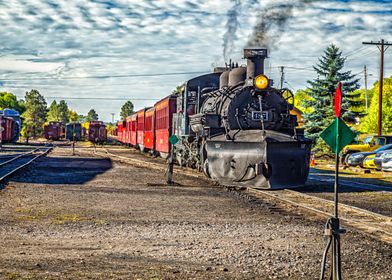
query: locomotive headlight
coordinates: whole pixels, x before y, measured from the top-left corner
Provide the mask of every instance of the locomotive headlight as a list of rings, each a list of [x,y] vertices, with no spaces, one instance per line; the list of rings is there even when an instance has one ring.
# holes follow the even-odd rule
[[[261,89],[266,89],[268,87],[269,83],[269,79],[265,75],[261,74],[262,75],[258,75],[254,80],[254,84],[256,88]]]

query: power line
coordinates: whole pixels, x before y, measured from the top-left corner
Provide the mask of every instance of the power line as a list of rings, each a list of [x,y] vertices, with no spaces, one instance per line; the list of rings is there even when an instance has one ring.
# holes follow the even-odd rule
[[[161,99],[159,98],[136,98],[126,97],[128,98],[122,97],[79,97],[61,96],[43,96],[47,99],[54,99],[73,100],[104,100],[125,101],[132,100],[151,101],[157,101]],[[22,96],[17,96],[17,98],[25,98]]]
[[[192,72],[173,72],[165,73],[135,74],[113,75],[104,75],[90,76],[78,77],[74,76],[64,77],[46,77],[14,78],[15,79],[9,78],[0,79],[0,81],[12,81],[39,80],[71,80],[92,79],[101,79],[114,78],[135,77],[147,77],[168,76],[184,75],[199,74],[207,73],[210,71],[194,71]]]

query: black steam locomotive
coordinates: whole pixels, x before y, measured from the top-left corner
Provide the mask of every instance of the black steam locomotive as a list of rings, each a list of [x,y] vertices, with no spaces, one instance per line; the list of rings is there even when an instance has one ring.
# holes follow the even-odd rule
[[[177,96],[177,113],[173,115],[173,133],[181,140],[174,147],[174,152],[177,162],[181,165],[193,166],[201,170],[209,177],[223,185],[232,186],[252,186],[258,188],[283,188],[299,186],[304,184],[308,176],[311,141],[304,137],[303,130],[296,127],[297,123],[296,116],[290,114],[294,98],[292,93],[287,90],[280,90],[272,87],[272,82],[264,74],[264,61],[267,56],[267,49],[244,49],[244,56],[247,60],[247,66],[231,65],[223,69],[217,69],[212,73],[194,78],[186,82]]]

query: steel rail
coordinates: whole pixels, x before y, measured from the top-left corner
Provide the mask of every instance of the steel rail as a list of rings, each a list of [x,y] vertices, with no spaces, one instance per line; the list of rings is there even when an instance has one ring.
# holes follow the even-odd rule
[[[4,175],[0,177],[0,182],[2,182],[12,175],[30,164],[37,159],[49,153],[53,148],[51,147],[49,148],[38,148],[34,150],[34,151],[46,149],[46,150],[34,157],[27,162],[17,167]],[[33,152],[33,151],[29,153],[32,154]],[[8,163],[10,162],[12,161],[8,161]],[[17,157],[20,158],[22,157]],[[25,153],[24,155],[26,155]]]
[[[37,151],[38,150],[42,149],[41,148],[37,148],[31,151],[29,151],[25,153],[23,153],[13,157],[13,158],[4,162],[0,163],[0,167],[1,167],[14,161],[20,158],[31,154]]]
[[[133,158],[117,155],[109,152],[107,148],[102,148],[106,151],[103,153],[96,151],[94,153],[100,156],[104,157],[109,155],[118,159],[118,160],[135,166],[149,168],[161,171],[167,171],[167,166],[165,165],[166,164],[149,162]],[[197,174],[182,168],[181,169],[175,168],[174,173],[188,176],[198,178],[204,178],[208,179],[204,176],[204,174],[199,173]]]
[[[346,226],[349,226],[358,230],[372,237],[387,243],[392,244],[392,217],[387,216],[349,205],[341,203],[339,203],[340,218]],[[247,188],[248,193],[257,197],[261,196],[268,199],[282,202],[314,213],[326,217],[331,217],[333,209],[333,201],[305,194],[291,190],[267,191],[251,188]]]

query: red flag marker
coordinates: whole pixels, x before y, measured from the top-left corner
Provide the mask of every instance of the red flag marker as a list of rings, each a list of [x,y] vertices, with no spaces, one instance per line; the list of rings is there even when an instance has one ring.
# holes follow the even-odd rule
[[[334,103],[335,113],[336,117],[339,118],[341,114],[341,109],[342,95],[341,84],[339,81],[336,91],[334,99]]]

